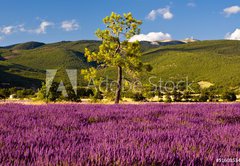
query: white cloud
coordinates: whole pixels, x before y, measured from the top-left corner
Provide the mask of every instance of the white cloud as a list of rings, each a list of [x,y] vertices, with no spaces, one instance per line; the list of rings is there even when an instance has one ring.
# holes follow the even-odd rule
[[[28,30],[23,27],[21,27],[21,31],[23,32],[27,32],[39,34],[45,34],[47,30],[47,28],[53,26],[54,24],[54,23],[46,21],[42,21],[37,29],[32,29]]]
[[[79,24],[75,21],[77,20],[72,20],[68,21],[63,21],[61,25],[61,28],[65,30],[66,31],[72,31],[80,29],[79,28]]]
[[[158,14],[157,10],[153,10],[148,14],[147,19],[154,21],[158,15]]]
[[[16,32],[26,32],[31,33],[42,34],[46,33],[47,28],[54,25],[52,22],[44,21],[42,21],[39,26],[38,28],[34,29],[26,29],[24,25],[24,24],[17,25],[13,26],[12,25],[10,26],[5,26],[1,28],[0,29],[0,33],[1,33],[5,35],[9,35]]]
[[[0,34],[7,35],[9,35],[18,32],[32,33],[37,34],[43,34],[47,33],[48,28],[53,27],[55,24],[52,22],[47,21],[43,20],[41,20],[40,25],[36,28],[34,29],[30,28],[26,28],[24,24],[14,25],[4,26],[0,27]],[[79,24],[75,21],[77,20],[71,20],[67,21],[62,21],[59,26],[66,31],[71,31],[80,29],[79,28]]]
[[[162,16],[164,20],[165,19],[168,20],[172,19],[174,15],[172,14],[169,7],[165,7],[167,8],[160,8],[156,10],[153,10],[148,14],[147,19],[154,21],[157,17],[158,16]]]
[[[6,26],[2,28],[1,27],[0,32],[6,35],[10,35],[11,34],[15,31],[15,27],[13,26]]]
[[[170,40],[172,39],[170,34],[166,33],[158,32],[151,32],[147,34],[141,34],[133,36],[129,41],[129,42],[140,41],[145,41],[154,42],[164,40]]]
[[[240,7],[238,6],[233,6],[226,8],[223,10],[226,15],[227,16],[231,16],[229,15],[240,13]]]
[[[46,33],[46,31],[49,26],[51,26],[55,25],[51,22],[46,21],[42,21],[38,29],[36,29],[36,33],[38,34],[42,34]]]
[[[0,29],[0,33],[4,34],[5,35],[11,35],[12,34],[21,31],[19,32],[24,32],[25,30],[23,29],[25,29],[23,24],[19,25],[16,25],[4,26],[1,28]]]
[[[240,29],[236,29],[234,32],[230,33],[228,33],[225,37],[225,39],[232,40],[240,40]]]

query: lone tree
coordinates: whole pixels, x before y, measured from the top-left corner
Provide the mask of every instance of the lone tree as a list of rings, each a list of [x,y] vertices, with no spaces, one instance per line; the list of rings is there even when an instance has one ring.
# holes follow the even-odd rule
[[[102,44],[99,47],[99,52],[91,52],[87,47],[85,50],[85,55],[89,62],[96,62],[100,65],[104,67],[116,67],[118,71],[117,86],[116,94],[115,99],[115,103],[118,104],[120,100],[121,96],[122,83],[123,75],[123,70],[132,74],[136,74],[145,69],[149,71],[151,67],[142,63],[140,59],[141,55],[141,47],[138,41],[133,42],[129,42],[129,39],[136,35],[140,33],[140,29],[139,27],[142,23],[142,21],[138,20],[133,17],[131,13],[124,14],[122,16],[113,12],[112,11],[111,15],[103,19],[104,24],[106,25],[106,29],[102,30],[98,29],[96,32],[97,37],[102,40]],[[89,72],[97,69],[95,68],[90,68]]]

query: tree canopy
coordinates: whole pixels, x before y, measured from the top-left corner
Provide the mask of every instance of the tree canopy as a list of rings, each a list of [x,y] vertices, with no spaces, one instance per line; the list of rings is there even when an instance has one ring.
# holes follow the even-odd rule
[[[129,39],[136,35],[140,33],[140,29],[139,27],[143,22],[134,18],[131,13],[120,15],[113,12],[110,16],[108,16],[103,19],[103,23],[106,25],[106,29],[102,30],[98,29],[96,32],[96,36],[103,42],[99,47],[98,52],[92,52],[87,47],[85,50],[85,55],[87,58],[88,62],[96,62],[102,67],[116,67],[118,70],[118,74],[116,96],[115,103],[119,103],[122,85],[122,80],[123,70],[128,73],[134,76],[138,75],[143,69],[151,70],[151,66],[143,64],[140,58],[142,55],[141,51],[141,47],[139,41],[129,42]],[[96,68],[91,68],[87,71],[83,71],[83,73],[87,73],[90,75],[94,75],[91,73],[96,73]]]

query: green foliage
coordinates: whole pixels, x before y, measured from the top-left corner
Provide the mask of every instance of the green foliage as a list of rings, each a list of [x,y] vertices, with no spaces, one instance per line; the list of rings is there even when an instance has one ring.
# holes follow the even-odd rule
[[[133,93],[132,97],[131,98],[135,101],[146,101],[146,97],[144,97],[142,93],[136,92],[138,93]]]
[[[157,94],[158,96],[158,91],[155,89],[153,89],[155,88],[149,85],[144,85],[141,90],[142,92],[140,93],[144,94],[142,95],[148,99],[150,99],[156,96]]]
[[[83,88],[79,87],[77,91],[78,98],[89,98],[89,97],[94,95],[94,93],[92,89],[88,88]]]
[[[186,102],[191,101],[191,99],[192,97],[190,92],[188,91],[184,91],[182,95],[182,99],[186,101]]]
[[[61,99],[67,101],[80,102],[81,101],[77,94],[75,93],[71,85],[66,85],[65,89],[66,87],[67,96],[65,96],[61,95],[60,98]]]
[[[94,93],[93,97],[91,94],[90,97],[91,101],[95,103],[96,102],[103,99],[104,98],[102,93],[98,90],[95,90]]]
[[[173,97],[173,101],[176,102],[181,102],[182,100],[182,93],[178,90],[174,89],[172,93]]]
[[[22,99],[27,98],[34,96],[35,92],[34,90],[30,89],[23,89],[21,90],[17,90],[16,93],[16,98]]]
[[[8,89],[5,89],[1,88],[0,91],[0,100],[4,100],[10,96],[10,93]]]
[[[16,88],[1,88],[0,91],[0,99],[4,99],[4,100],[10,97],[10,95],[14,95],[16,99],[17,98],[21,99],[33,97],[35,95],[35,91],[31,89],[21,89],[17,90]]]
[[[237,100],[236,93],[232,91],[225,91],[222,95],[222,99],[225,101],[231,101],[229,102],[236,101]]]
[[[209,92],[208,92],[205,90],[203,90],[200,95],[199,98],[199,102],[207,102],[209,98]]]
[[[52,101],[54,102],[61,98],[61,93],[59,92],[57,92],[58,86],[58,84],[54,82],[48,91],[47,90],[46,84],[42,83],[42,86],[37,93],[37,98],[40,100],[46,101],[47,102]]]
[[[104,98],[109,100],[110,101],[114,101],[115,99],[115,92],[111,90],[107,90],[103,92],[103,96]]]
[[[12,94],[16,94],[17,90],[17,88],[15,87],[11,87],[13,88],[9,88],[9,93]]]
[[[40,100],[47,101],[45,102],[53,101],[53,102],[65,100],[63,101],[69,101],[80,102],[80,96],[76,94],[72,87],[73,86],[67,85],[69,84],[65,85],[66,94],[67,93],[65,97],[62,92],[58,91],[59,85],[59,83],[55,82],[53,82],[53,83],[47,93],[47,89],[46,84],[42,83],[42,86],[37,93],[37,98]],[[78,91],[79,93],[79,90]],[[80,94],[81,96],[81,93]]]
[[[211,102],[215,102],[219,101],[219,94],[221,93],[218,88],[219,87],[213,86],[210,87],[206,89],[202,89],[200,95],[198,99],[198,101],[203,102],[207,102],[207,101]]]
[[[102,44],[99,47],[99,52],[92,52],[87,48],[85,48],[85,55],[87,58],[88,62],[94,62],[98,63],[102,67],[114,67],[118,68],[118,76],[117,85],[118,83],[116,94],[115,103],[119,103],[122,87],[122,75],[123,75],[122,71],[123,69],[127,72],[132,73],[130,74],[137,75],[144,68],[144,64],[140,60],[142,54],[140,44],[138,41],[134,42],[129,42],[128,40],[135,35],[140,34],[140,30],[139,26],[143,23],[139,20],[134,19],[131,13],[124,14],[122,16],[113,12],[113,13],[102,20],[106,26],[106,30],[102,30],[98,29],[96,32],[97,37],[102,40]],[[87,75],[88,79],[95,73],[94,68],[90,68],[89,71],[83,70],[82,73]],[[145,67],[146,70],[151,70],[150,64]]]
[[[170,93],[166,93],[164,102],[169,103],[173,102],[172,101]]]
[[[99,52],[92,52],[87,48],[85,48],[85,55],[90,63],[91,62],[94,61],[107,67],[114,66],[114,67],[121,66],[122,68],[131,69],[139,68],[142,64],[139,58],[141,55],[140,46],[139,42],[128,42],[128,38],[129,39],[140,32],[139,26],[142,22],[133,18],[131,13],[125,14],[122,16],[113,12],[111,15],[103,19],[103,21],[106,26],[107,30],[102,30],[98,29],[96,32],[97,37],[102,40],[102,44],[99,47]]]

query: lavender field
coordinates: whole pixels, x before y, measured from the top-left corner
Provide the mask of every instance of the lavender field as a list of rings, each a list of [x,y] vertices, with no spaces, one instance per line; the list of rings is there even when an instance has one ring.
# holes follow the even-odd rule
[[[0,165],[105,165],[216,165],[216,158],[240,158],[240,104],[187,104],[183,105],[177,104],[156,104],[134,105],[43,105],[39,106],[11,104],[0,105]]]

